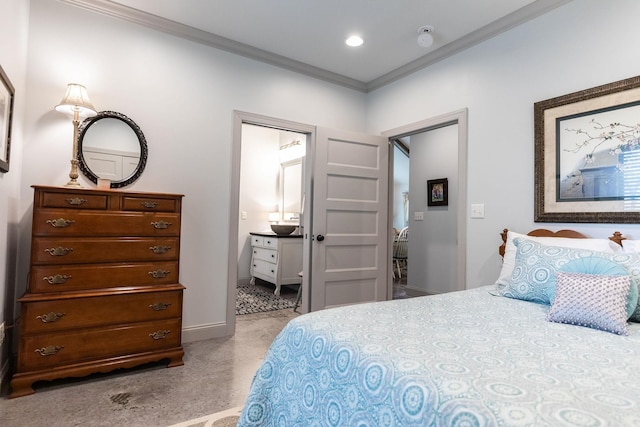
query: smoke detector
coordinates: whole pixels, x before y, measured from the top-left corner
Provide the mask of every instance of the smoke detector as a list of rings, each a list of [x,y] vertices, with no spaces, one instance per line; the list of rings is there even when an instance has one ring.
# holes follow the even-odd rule
[[[432,33],[434,32],[434,27],[429,25],[425,25],[418,28],[417,32],[418,34],[417,42],[419,46],[426,48],[431,47],[434,41]]]

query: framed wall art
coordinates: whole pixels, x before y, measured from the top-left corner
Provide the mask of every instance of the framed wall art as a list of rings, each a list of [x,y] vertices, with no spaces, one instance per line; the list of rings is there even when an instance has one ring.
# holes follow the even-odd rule
[[[9,171],[10,148],[13,110],[15,91],[8,77],[0,65],[0,172],[5,173]]]
[[[448,181],[447,177],[442,179],[428,180],[427,183],[427,206],[448,206]]]
[[[640,76],[639,76],[534,103],[535,201],[535,222],[597,223],[640,223]]]

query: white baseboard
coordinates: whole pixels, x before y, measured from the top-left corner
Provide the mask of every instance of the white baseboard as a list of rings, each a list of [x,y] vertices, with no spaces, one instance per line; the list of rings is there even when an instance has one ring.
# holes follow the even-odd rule
[[[182,329],[182,342],[184,343],[204,340],[221,337],[229,335],[227,325],[224,321],[219,323],[193,326]]]
[[[408,295],[412,297],[427,296],[432,294],[425,291],[424,290],[407,286],[405,290],[407,294]]]

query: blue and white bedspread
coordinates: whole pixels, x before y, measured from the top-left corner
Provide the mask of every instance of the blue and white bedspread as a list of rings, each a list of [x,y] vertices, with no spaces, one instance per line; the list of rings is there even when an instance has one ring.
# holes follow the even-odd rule
[[[491,295],[492,286],[441,295],[329,309],[301,316],[291,321],[274,341],[252,383],[238,426],[617,426],[640,426],[640,323],[631,323],[629,337],[578,326],[553,323],[544,320],[548,306]]]

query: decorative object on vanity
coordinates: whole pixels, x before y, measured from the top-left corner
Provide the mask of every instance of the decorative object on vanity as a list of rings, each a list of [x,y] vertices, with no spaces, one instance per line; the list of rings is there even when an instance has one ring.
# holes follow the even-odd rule
[[[448,206],[448,178],[443,178],[441,179],[427,180],[427,206]]]
[[[273,232],[277,234],[275,235],[281,236],[290,235],[297,227],[297,225],[279,224],[271,224],[270,227]]]
[[[18,301],[22,304],[18,344],[17,371],[11,382],[13,398],[33,393],[32,384],[36,381],[68,377],[75,377],[167,359],[170,367],[183,364],[181,343],[183,286],[179,282],[179,268],[182,195],[34,186],[33,225],[31,247],[31,264],[27,291]]]
[[[546,100],[534,103],[535,151],[535,222],[636,223],[640,221],[640,187],[636,178],[640,167],[640,133],[637,126],[637,118],[640,113],[640,75],[631,78]]]
[[[302,280],[298,273],[303,270],[302,259],[302,235],[297,234],[293,235],[276,235],[269,233],[263,233],[254,232],[250,233],[252,252],[250,271],[251,277],[250,284],[255,284],[255,277],[276,285],[274,294],[279,296],[281,285],[300,284]]]
[[[96,111],[88,97],[86,89],[82,84],[69,83],[66,92],[61,102],[55,107],[56,111],[72,116],[74,130],[73,135],[73,147],[70,174],[69,172],[70,181],[65,185],[66,187],[79,188],[83,186],[77,181],[78,175],[78,133],[80,117],[86,117],[95,115]]]
[[[0,172],[7,173],[9,170],[11,133],[15,90],[8,77],[0,65]]]
[[[110,188],[122,188],[135,182],[141,175],[145,168],[148,155],[148,149],[145,137],[141,129],[132,119],[121,113],[113,111],[103,111],[83,121],[80,128],[78,153],[80,169],[87,178],[96,184],[99,179],[110,179]]]

